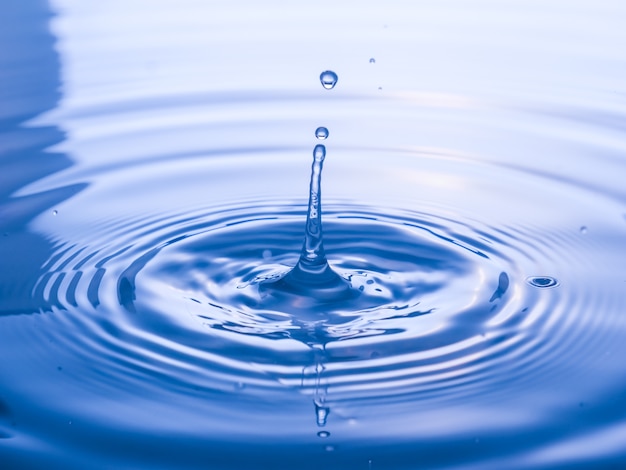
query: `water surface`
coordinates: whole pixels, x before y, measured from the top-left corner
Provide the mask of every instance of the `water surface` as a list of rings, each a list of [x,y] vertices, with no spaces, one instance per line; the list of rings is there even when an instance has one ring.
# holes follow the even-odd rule
[[[290,7],[279,2],[220,4],[192,1],[90,3],[58,0],[4,3],[0,9],[0,311],[0,461],[6,468],[444,469],[619,468],[624,465],[626,308],[626,166],[625,7],[619,2],[365,2],[358,7],[322,1]],[[321,196],[324,254],[333,288],[275,289],[301,258],[307,214],[312,153],[318,144],[325,148]],[[330,69],[339,76],[334,88],[322,86],[319,74]]]

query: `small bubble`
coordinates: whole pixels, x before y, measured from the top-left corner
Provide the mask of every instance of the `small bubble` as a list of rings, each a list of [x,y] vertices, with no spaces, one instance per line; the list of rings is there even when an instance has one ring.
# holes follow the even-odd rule
[[[555,278],[547,276],[539,276],[535,277],[531,277],[526,280],[531,285],[535,287],[542,288],[549,288],[557,286],[559,282]]]
[[[580,233],[584,235],[586,234],[588,230],[586,226],[581,226],[580,229]]]
[[[325,146],[323,145],[320,144],[316,145],[313,152],[314,160],[317,161],[323,161],[325,157],[326,151]]]
[[[373,63],[372,64],[376,62],[375,58],[370,58],[369,61],[369,63]]]
[[[328,137],[329,133],[327,128],[323,127],[318,127],[315,131],[315,135],[317,139],[321,140],[325,140]]]
[[[56,216],[58,213],[58,211],[57,210],[53,210],[52,213],[52,214]]]
[[[325,89],[333,89],[336,84],[338,80],[338,77],[336,73],[332,71],[328,70],[321,73],[320,78],[322,85]]]
[[[328,438],[330,436],[330,432],[326,431],[320,431],[317,433],[318,437],[323,438]]]

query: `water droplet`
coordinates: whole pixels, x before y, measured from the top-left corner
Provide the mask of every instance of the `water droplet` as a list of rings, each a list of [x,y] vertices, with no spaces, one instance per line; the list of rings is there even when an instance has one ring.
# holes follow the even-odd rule
[[[336,84],[338,80],[338,77],[336,73],[332,71],[328,70],[321,73],[320,78],[322,85],[325,89],[333,89]]]
[[[581,226],[580,229],[580,233],[584,235],[586,234],[588,230],[586,226]]]
[[[335,447],[331,445],[327,445],[325,448],[325,449],[327,452],[331,452],[335,450]]]
[[[378,88],[379,91],[382,91],[382,87],[380,85]]]
[[[376,62],[375,58],[370,58],[369,61],[369,63],[373,63],[372,64]]]
[[[316,135],[317,139],[324,140],[328,137],[329,133],[327,128],[323,127],[318,127],[315,132],[315,137]]]
[[[330,409],[328,407],[320,405],[316,403],[315,405],[316,411],[316,416],[317,426],[322,427],[326,425],[328,414],[330,413]]]
[[[262,255],[263,259],[267,259],[271,258],[272,254],[271,250],[267,249],[265,249],[264,251],[263,249]]]
[[[545,288],[549,288],[557,286],[559,282],[555,278],[547,276],[537,276],[535,277],[531,277],[527,279],[528,283],[534,287]]]
[[[328,438],[330,436],[330,432],[326,431],[320,431],[317,433],[318,437],[323,438]]]
[[[52,214],[56,216],[58,213],[58,211],[57,210],[53,210],[52,213]]]

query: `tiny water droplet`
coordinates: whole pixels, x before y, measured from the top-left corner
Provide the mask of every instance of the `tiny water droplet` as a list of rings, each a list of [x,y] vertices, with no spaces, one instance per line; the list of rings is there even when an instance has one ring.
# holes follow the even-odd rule
[[[325,140],[328,137],[329,133],[327,128],[323,127],[318,127],[315,131],[315,135],[317,139],[321,140]]]
[[[330,432],[326,431],[320,431],[317,433],[318,437],[323,438],[328,438],[330,436]]]
[[[323,406],[316,403],[315,405],[316,409],[316,420],[318,427],[322,427],[326,425],[328,415],[330,411],[331,410],[327,407]]]
[[[56,216],[58,213],[58,211],[57,210],[53,210],[52,213],[52,214]]]
[[[336,73],[332,71],[328,70],[321,73],[320,78],[322,85],[325,89],[333,89],[336,84],[338,80],[338,77]]]
[[[549,288],[557,286],[559,282],[555,278],[547,276],[537,276],[535,277],[531,277],[527,279],[528,283],[534,287],[543,288]]]
[[[586,226],[581,226],[580,229],[580,233],[584,235],[586,234],[588,230]]]
[[[373,63],[372,64],[376,62],[375,58],[370,58],[369,61],[369,63]]]
[[[335,450],[335,447],[331,445],[327,445],[325,448],[325,449],[327,452],[331,452]]]
[[[382,91],[382,87],[380,85],[378,88],[379,91]]]
[[[267,249],[265,249],[264,251],[263,249],[262,255],[263,259],[267,259],[271,258],[272,254],[271,250]]]

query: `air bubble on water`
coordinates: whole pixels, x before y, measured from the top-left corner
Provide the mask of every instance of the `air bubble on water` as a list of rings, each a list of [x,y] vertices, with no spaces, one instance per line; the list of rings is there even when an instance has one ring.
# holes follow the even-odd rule
[[[332,71],[328,70],[321,73],[320,78],[322,85],[325,89],[333,89],[336,84],[338,80],[338,77],[336,73]]]
[[[372,64],[376,62],[375,58],[370,58],[369,61],[369,63],[373,63]]]
[[[581,226],[580,228],[580,232],[583,236],[584,235],[586,234],[588,230],[586,226]]]
[[[325,127],[318,127],[315,131],[315,135],[317,139],[321,140],[325,140],[328,137],[329,133],[327,128]]]
[[[534,287],[543,288],[549,288],[557,286],[559,282],[555,278],[547,276],[534,276],[536,277],[531,277],[527,279],[528,283]]]
[[[317,433],[318,437],[323,438],[328,438],[330,436],[330,432],[326,431],[320,431]]]

